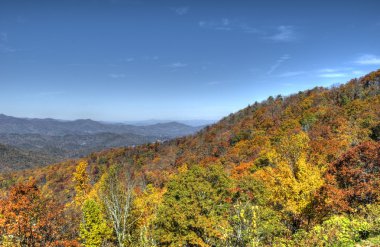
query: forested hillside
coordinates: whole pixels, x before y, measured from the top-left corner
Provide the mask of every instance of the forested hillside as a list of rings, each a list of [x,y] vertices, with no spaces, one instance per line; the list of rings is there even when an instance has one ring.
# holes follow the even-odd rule
[[[22,150],[13,146],[0,144],[0,172],[7,172],[15,170],[15,166],[19,169],[27,169],[34,168],[36,164],[40,164],[41,166],[50,164],[56,161],[55,159],[50,156],[43,153],[39,152],[28,151]]]
[[[218,246],[380,246],[380,69],[359,79],[354,79],[343,85],[330,88],[319,87],[287,96],[273,96],[260,103],[255,103],[240,111],[231,115],[193,135],[164,142],[125,148],[117,148],[91,154],[85,159],[68,161],[63,163],[32,170],[0,174],[2,197],[0,204],[0,230],[4,246]]]

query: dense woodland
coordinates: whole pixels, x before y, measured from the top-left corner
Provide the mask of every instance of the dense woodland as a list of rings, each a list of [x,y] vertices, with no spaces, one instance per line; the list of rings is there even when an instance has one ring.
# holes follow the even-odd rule
[[[354,79],[343,85],[326,88],[319,87],[288,96],[269,97],[266,101],[253,104],[194,135],[165,142],[126,148],[117,148],[91,154],[85,159],[69,161],[36,169],[0,174],[0,230],[1,246],[232,246],[380,246],[380,70],[358,79]]]

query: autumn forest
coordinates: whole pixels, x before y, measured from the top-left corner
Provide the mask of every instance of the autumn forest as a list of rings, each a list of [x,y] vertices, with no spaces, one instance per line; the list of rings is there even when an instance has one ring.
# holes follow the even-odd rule
[[[52,165],[0,173],[0,246],[121,246],[229,246],[233,247],[276,246],[380,246],[380,70],[342,84],[327,88],[319,87],[285,96],[277,95],[251,105],[194,134],[161,142],[156,142],[130,147],[114,148],[92,153],[84,158],[69,160]]]

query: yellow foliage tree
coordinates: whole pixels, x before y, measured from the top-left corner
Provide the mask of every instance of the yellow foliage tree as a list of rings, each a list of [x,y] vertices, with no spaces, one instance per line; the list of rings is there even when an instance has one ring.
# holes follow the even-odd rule
[[[154,242],[153,234],[154,222],[157,216],[158,207],[162,201],[163,195],[166,190],[156,188],[150,184],[149,184],[142,193],[141,193],[135,198],[133,214],[136,219],[137,234],[136,239],[140,246],[145,247],[152,246]]]
[[[258,171],[253,175],[258,179],[263,180],[269,191],[269,200],[277,207],[282,208],[284,212],[292,214],[293,218],[298,220],[301,215],[313,199],[313,194],[322,186],[323,182],[321,171],[317,165],[313,165],[308,159],[308,136],[303,132],[287,137],[280,141],[278,147],[268,151],[264,154],[273,166],[268,166]]]
[[[73,181],[75,185],[75,193],[76,191],[75,202],[76,204],[81,206],[84,202],[90,189],[90,183],[89,185],[90,179],[87,170],[88,163],[87,162],[82,160],[79,163],[76,167],[76,171],[73,174]]]

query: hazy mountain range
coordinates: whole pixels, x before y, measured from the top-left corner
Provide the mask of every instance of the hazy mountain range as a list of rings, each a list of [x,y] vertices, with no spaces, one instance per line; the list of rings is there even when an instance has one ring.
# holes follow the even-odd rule
[[[124,123],[126,124],[139,126],[154,125],[154,124],[176,122],[190,126],[196,127],[200,126],[204,126],[213,124],[217,122],[216,120],[204,120],[200,119],[192,120],[164,120],[152,119],[148,119],[150,120],[136,121],[125,121]]]
[[[153,136],[165,138],[171,138],[191,134],[200,129],[202,127],[196,127],[176,122],[169,122],[144,125],[135,125],[120,123],[108,123],[100,122],[88,119],[82,119],[71,121],[58,120],[49,118],[45,119],[31,118],[19,118],[3,115],[5,114],[0,114],[0,134],[8,134],[12,133],[23,134],[40,134],[57,136],[71,134],[92,134],[109,132],[107,133],[128,134],[135,134],[145,136]]]
[[[164,141],[170,139],[195,133],[203,127],[201,126],[195,127],[176,122],[157,123],[149,125],[134,125],[119,123],[107,123],[95,121],[88,119],[83,119],[72,121],[67,121],[52,119],[41,119],[19,118],[4,115],[0,113],[0,145],[2,143],[0,157],[0,170],[22,169],[57,162],[69,158],[74,158],[89,154],[89,153],[107,148],[137,145],[157,141]]]

